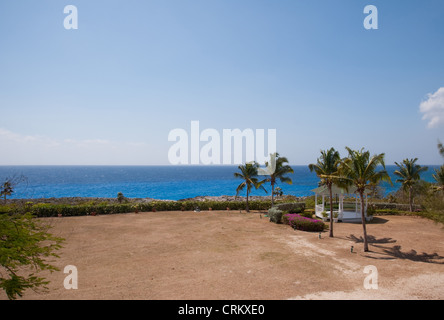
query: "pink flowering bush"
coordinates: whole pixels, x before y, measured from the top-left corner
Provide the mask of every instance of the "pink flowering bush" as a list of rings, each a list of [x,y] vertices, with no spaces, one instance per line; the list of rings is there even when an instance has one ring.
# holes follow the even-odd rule
[[[289,225],[295,229],[305,231],[315,231],[319,232],[324,230],[325,226],[324,222],[320,220],[304,217],[298,214],[285,214],[283,217],[283,223],[289,224]]]

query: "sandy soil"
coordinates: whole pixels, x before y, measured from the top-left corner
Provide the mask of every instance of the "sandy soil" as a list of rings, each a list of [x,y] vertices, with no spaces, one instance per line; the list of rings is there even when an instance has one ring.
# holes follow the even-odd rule
[[[259,213],[219,212],[156,212],[133,214],[54,218],[43,219],[53,225],[52,233],[66,239],[63,249],[59,251],[60,258],[53,262],[61,271],[41,274],[51,281],[48,293],[26,292],[23,299],[263,299],[444,299],[444,227],[422,218],[393,216],[377,217],[367,227],[370,243],[370,252],[363,252],[361,224],[339,223],[334,224],[335,238],[328,238],[328,231],[321,234],[295,231],[288,226],[271,223]],[[75,265],[78,271],[78,290],[65,290],[63,283],[67,274],[63,273],[65,265]],[[376,273],[364,273],[364,268],[369,265],[376,267],[378,274],[378,289],[365,289],[364,284],[365,278]],[[2,291],[0,299],[7,299]]]

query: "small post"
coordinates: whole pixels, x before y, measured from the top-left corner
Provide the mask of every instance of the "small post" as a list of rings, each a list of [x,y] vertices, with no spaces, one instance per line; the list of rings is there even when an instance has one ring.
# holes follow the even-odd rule
[[[352,245],[350,251],[352,254],[353,252],[354,247]]]

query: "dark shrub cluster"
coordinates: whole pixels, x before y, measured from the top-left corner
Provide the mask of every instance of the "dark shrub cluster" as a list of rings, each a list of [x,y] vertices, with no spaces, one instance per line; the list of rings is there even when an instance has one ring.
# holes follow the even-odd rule
[[[281,203],[276,205],[276,207],[280,210],[285,211],[289,213],[300,213],[304,212],[305,208],[305,203],[303,202],[292,202],[288,203]]]

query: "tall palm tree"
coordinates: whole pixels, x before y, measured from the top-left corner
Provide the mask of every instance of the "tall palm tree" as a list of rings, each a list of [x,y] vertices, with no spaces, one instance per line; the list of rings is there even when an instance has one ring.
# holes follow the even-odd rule
[[[287,174],[294,173],[294,170],[287,164],[289,160],[285,157],[280,157],[278,153],[276,152],[270,156],[270,163],[268,162],[265,163],[266,166],[266,170],[261,170],[261,175],[267,175],[269,176],[268,180],[271,184],[272,188],[272,207],[274,204],[274,190],[277,179],[278,180],[283,183],[292,184],[292,179],[286,176]]]
[[[253,186],[256,189],[260,188],[267,192],[262,185],[267,181],[265,179],[261,181],[257,178],[258,174],[258,169],[259,165],[255,162],[252,163],[247,163],[244,165],[239,165],[238,167],[241,172],[235,172],[234,175],[235,177],[240,178],[244,180],[236,189],[236,197],[238,196],[239,192],[243,190],[246,186],[246,193],[247,191],[246,200],[246,211],[249,212],[249,195]]]
[[[321,157],[317,159],[317,164],[309,164],[308,166],[311,172],[315,171],[317,176],[319,177],[321,181],[320,184],[328,187],[330,198],[330,232],[329,236],[333,238],[333,204],[332,187],[334,183],[338,178],[338,167],[340,159],[339,152],[332,148],[328,149],[330,150],[321,151]]]
[[[391,183],[390,177],[385,168],[384,158],[385,154],[383,153],[371,156],[369,151],[364,151],[363,147],[360,151],[353,150],[348,147],[346,147],[349,154],[347,158],[341,160],[339,167],[339,174],[350,186],[354,186],[360,197],[361,203],[361,217],[364,237],[364,251],[368,252],[368,245],[366,228],[364,195],[366,190],[372,187],[372,185],[382,181],[386,181]],[[378,166],[382,166],[383,170],[378,170]]]
[[[413,188],[416,183],[420,180],[420,174],[429,168],[425,166],[423,167],[415,163],[419,158],[413,159],[404,159],[401,164],[395,162],[399,169],[393,172],[397,177],[401,177],[395,181],[402,183],[403,190],[408,192],[409,200],[409,208],[411,213],[413,210]]]
[[[432,175],[436,182],[436,184],[434,187],[435,191],[439,191],[444,192],[444,165],[443,165],[438,169],[434,169],[435,173]]]

